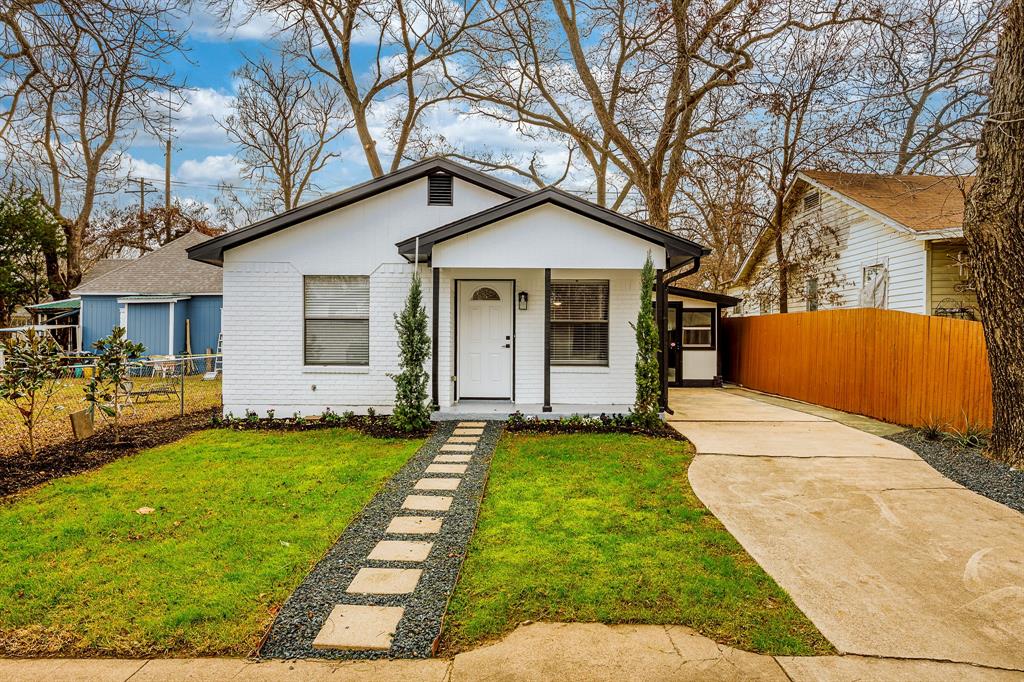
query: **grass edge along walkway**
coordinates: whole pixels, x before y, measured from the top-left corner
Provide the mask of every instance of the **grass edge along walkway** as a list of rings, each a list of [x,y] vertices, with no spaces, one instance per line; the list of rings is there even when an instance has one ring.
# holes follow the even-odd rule
[[[694,495],[685,474],[694,453],[689,443],[618,434],[568,435],[506,434],[498,444],[479,520],[446,620],[445,649],[451,653],[500,637],[525,621],[684,624],[719,642],[754,652],[784,655],[833,654],[833,648],[779,586],[757,564]]]
[[[282,603],[377,490],[418,449],[422,441],[377,439],[344,429],[290,433],[207,430],[168,445],[150,449],[89,472],[52,482],[0,503],[0,543],[6,555],[0,565],[0,656],[89,656],[246,655],[254,649]],[[136,513],[145,506],[155,510],[148,514]]]

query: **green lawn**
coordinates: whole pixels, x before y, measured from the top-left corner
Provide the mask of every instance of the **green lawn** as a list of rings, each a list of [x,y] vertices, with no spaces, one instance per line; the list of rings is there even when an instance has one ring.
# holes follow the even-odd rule
[[[507,633],[523,621],[685,624],[720,642],[757,652],[798,655],[831,652],[831,647],[810,622],[693,494],[685,474],[693,453],[686,443],[624,435],[505,435],[496,451],[478,526],[448,613],[446,641],[452,651]]]
[[[255,647],[279,606],[387,478],[415,452],[421,441],[380,440],[342,429],[294,433],[239,432],[220,430],[201,432],[174,444],[149,450],[82,475],[56,481],[0,505],[0,655],[115,655],[119,656],[245,654]],[[156,509],[146,516],[135,512],[142,506]]]

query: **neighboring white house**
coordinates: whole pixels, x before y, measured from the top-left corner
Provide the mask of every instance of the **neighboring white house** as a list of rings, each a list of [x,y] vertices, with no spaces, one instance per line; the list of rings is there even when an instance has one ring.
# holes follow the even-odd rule
[[[976,318],[977,301],[963,237],[964,193],[972,179],[944,176],[889,176],[804,170],[785,197],[783,228],[786,247],[805,254],[807,245],[792,242],[795,234],[812,242],[811,249],[819,248],[818,255],[808,258],[809,266],[797,268],[789,287],[788,310],[792,312],[831,308],[876,307],[915,313]],[[730,292],[744,299],[731,314],[754,315],[778,312],[774,236],[767,231],[761,234],[739,270]]]
[[[640,271],[649,253],[661,272],[659,310],[670,310],[668,283],[697,269],[706,248],[555,189],[528,191],[448,160],[430,159],[190,248],[189,258],[223,266],[224,410],[238,415],[245,411],[316,414],[328,406],[335,410],[391,410],[398,359],[394,317],[404,303],[414,266],[418,262],[433,341],[430,367],[432,399],[441,411],[500,411],[553,412],[627,410],[634,400],[635,322],[640,303]],[[690,299],[716,311],[711,327],[690,330],[688,349],[704,355],[715,347],[718,303]],[[710,385],[718,375],[716,363],[700,357],[680,376]],[[708,315],[690,315],[688,321],[702,326]]]

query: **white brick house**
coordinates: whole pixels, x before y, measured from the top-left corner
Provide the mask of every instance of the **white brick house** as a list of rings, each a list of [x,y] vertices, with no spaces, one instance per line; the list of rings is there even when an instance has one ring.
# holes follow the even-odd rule
[[[394,317],[404,303],[414,266],[420,270],[432,336],[431,393],[439,410],[549,412],[627,410],[634,398],[635,341],[632,326],[640,304],[640,270],[649,252],[661,274],[659,307],[663,324],[671,305],[668,283],[698,268],[704,247],[551,188],[531,192],[446,160],[430,159],[190,248],[189,258],[223,266],[224,410],[233,413],[319,414],[323,409],[389,412],[395,395],[391,374],[399,367]],[[688,344],[701,351],[714,347],[718,313],[707,330],[691,330]],[[716,372],[712,362],[707,377],[688,375],[691,383],[713,383]]]

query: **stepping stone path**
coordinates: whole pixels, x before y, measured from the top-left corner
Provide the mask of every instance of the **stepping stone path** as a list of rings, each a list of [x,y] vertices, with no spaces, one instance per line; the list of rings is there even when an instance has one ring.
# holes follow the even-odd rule
[[[261,656],[276,658],[423,658],[435,653],[445,611],[473,531],[495,444],[503,425],[499,422],[442,422],[425,445],[372,499],[281,608],[260,650]]]

